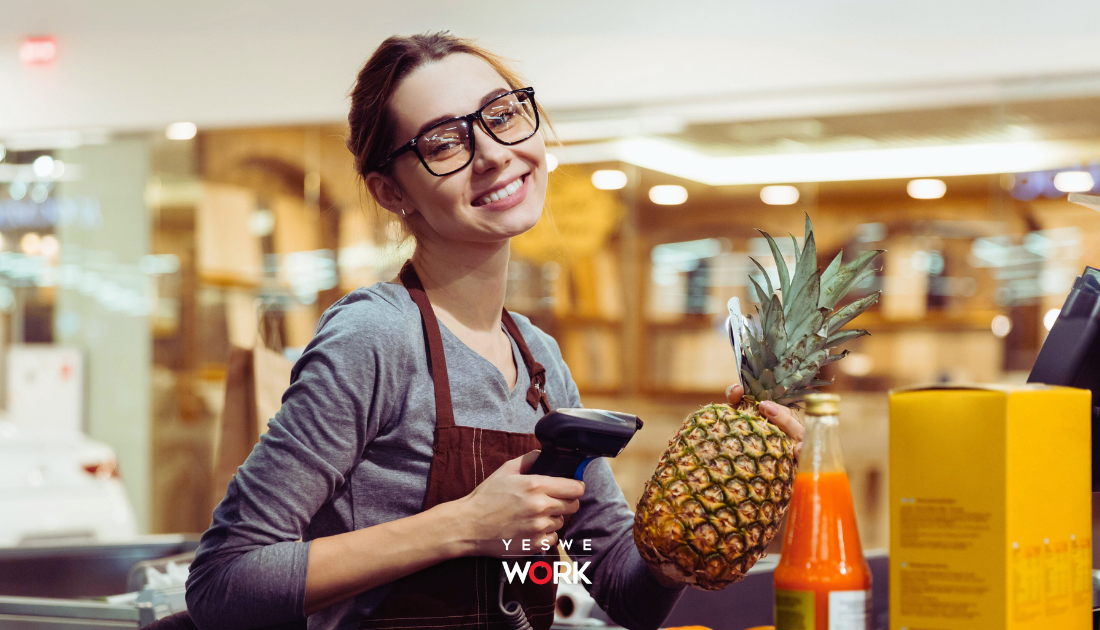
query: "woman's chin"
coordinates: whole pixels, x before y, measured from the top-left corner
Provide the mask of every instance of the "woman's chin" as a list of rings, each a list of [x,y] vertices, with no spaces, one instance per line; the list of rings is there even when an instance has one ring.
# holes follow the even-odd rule
[[[504,240],[524,233],[534,228],[540,219],[542,214],[541,208],[534,209],[523,207],[527,204],[522,204],[503,213],[496,214],[486,217],[481,217],[480,224],[480,231],[488,238],[485,240]]]

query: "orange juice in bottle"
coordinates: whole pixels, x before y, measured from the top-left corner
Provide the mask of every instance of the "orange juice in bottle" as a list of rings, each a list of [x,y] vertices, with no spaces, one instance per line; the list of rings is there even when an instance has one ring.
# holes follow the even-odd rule
[[[776,630],[871,630],[871,574],[861,549],[848,479],[844,466],[840,444],[838,419],[839,397],[831,394],[812,394],[806,397],[805,434],[788,515],[780,560],[774,575],[776,599]]]

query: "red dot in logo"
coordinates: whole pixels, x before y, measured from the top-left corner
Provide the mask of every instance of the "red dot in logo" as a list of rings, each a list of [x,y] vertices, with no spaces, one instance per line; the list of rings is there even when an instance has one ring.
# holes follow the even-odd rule
[[[533,564],[530,569],[530,573],[529,573],[531,581],[537,584],[545,584],[550,581],[552,574],[552,568],[547,562],[539,561]],[[540,567],[540,566],[544,568],[546,573],[545,577],[540,579],[534,575],[536,569]]]

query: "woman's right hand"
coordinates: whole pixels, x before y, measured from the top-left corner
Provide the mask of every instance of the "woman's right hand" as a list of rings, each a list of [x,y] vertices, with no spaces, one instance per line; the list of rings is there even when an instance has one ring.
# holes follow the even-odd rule
[[[533,465],[540,451],[533,451],[523,456],[507,461],[473,490],[470,494],[455,502],[461,513],[469,555],[500,557],[523,554],[523,540],[529,541],[528,550],[532,554],[542,551],[544,540],[546,546],[552,547],[558,543],[557,531],[563,526],[564,516],[578,511],[580,498],[584,492],[583,481],[523,473]],[[511,541],[506,547],[504,541]]]

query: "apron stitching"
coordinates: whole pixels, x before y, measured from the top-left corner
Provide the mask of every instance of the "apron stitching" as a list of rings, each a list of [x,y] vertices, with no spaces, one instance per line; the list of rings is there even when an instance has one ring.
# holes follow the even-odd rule
[[[475,557],[474,564],[475,600],[478,620],[482,614],[481,607],[481,600],[480,587],[481,577],[480,573],[481,563],[480,557]],[[471,441],[471,453],[473,456],[473,470],[474,468],[473,480],[475,486],[479,484],[478,475],[478,465],[479,461],[476,455],[477,451],[477,440],[479,433],[479,429],[475,427]]]
[[[479,582],[483,581],[487,588],[485,595],[485,607],[486,615],[488,612],[489,586],[487,560],[482,558],[480,564],[480,569],[481,573],[478,577]],[[483,431],[477,430],[475,434],[477,439],[477,458],[480,464],[483,478],[482,481],[484,481],[485,471],[485,467],[482,455],[483,451],[482,447],[483,441]],[[481,600],[479,596],[478,609],[480,615],[482,608]]]
[[[484,614],[470,613],[454,615],[423,616],[411,617],[390,617],[385,620],[406,620],[425,619],[429,620],[438,619],[456,618],[476,616],[487,616],[491,617],[498,616],[505,616],[504,612],[490,612]],[[537,610],[553,608],[556,604],[546,604],[541,605],[525,607],[526,610]],[[545,611],[539,614],[548,614]]]
[[[388,625],[386,626],[374,625],[368,626],[374,630],[395,630],[403,628],[436,628],[462,626],[468,623],[464,621],[431,625],[419,624],[415,626],[410,626],[402,624],[398,625]],[[528,615],[529,618],[534,617],[540,617],[553,614],[553,611],[547,611]],[[407,619],[405,618],[388,618],[384,621],[389,621],[397,619]],[[409,619],[423,619],[432,620],[436,618],[406,618]],[[481,615],[473,615],[477,617],[481,617]]]
[[[471,453],[474,454],[476,453],[476,440],[478,428],[474,428],[473,433],[471,440]],[[478,462],[475,455],[473,458],[473,472],[474,484],[475,486],[479,483],[477,477],[477,466]]]

